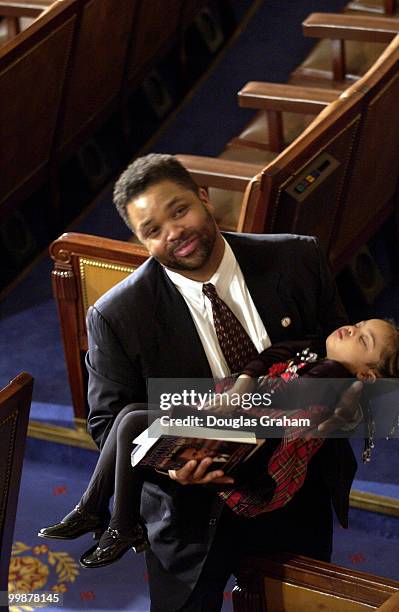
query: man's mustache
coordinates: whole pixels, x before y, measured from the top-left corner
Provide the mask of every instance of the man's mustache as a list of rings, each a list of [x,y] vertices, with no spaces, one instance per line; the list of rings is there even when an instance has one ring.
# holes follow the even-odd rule
[[[190,233],[184,234],[178,239],[174,240],[171,244],[169,249],[168,250],[169,255],[174,255],[175,252],[180,249],[183,244],[195,238],[199,238],[200,236],[196,231]]]

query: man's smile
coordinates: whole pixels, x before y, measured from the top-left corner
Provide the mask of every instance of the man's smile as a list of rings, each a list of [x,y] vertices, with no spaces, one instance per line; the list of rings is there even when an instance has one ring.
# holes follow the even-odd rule
[[[173,252],[174,255],[178,257],[186,257],[191,254],[195,251],[199,243],[199,239],[196,235],[189,238],[179,245]]]

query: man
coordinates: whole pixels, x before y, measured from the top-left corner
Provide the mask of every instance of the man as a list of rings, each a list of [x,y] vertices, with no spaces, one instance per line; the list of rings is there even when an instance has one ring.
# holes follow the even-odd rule
[[[102,447],[116,414],[128,405],[147,401],[147,381],[152,378],[217,378],[230,374],[228,362],[213,314],[211,298],[203,292],[204,285],[212,284],[259,352],[272,343],[316,335],[325,336],[347,321],[323,257],[314,238],[288,235],[257,235],[221,234],[216,226],[207,193],[196,186],[187,172],[172,156],[150,155],[134,161],[117,182],[114,195],[119,212],[152,256],[140,269],[101,298],[88,313],[89,428],[97,444]],[[175,612],[179,610],[212,612],[220,609],[225,583],[243,553],[256,550],[269,551],[285,550],[328,560],[331,553],[332,525],[331,498],[342,524],[347,522],[349,488],[355,471],[355,461],[346,440],[328,440],[310,463],[304,486],[285,507],[252,519],[235,516],[221,501],[217,493],[218,487],[233,480],[219,471],[206,472],[213,460],[189,461],[180,471],[170,473],[170,479],[156,475],[144,485],[141,512],[147,527],[151,548],[147,555],[152,611]]]

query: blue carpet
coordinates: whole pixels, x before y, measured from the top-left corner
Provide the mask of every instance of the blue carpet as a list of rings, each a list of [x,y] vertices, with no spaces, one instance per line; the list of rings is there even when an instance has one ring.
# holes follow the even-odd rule
[[[381,439],[376,442],[375,447],[372,452],[372,460],[368,463],[363,463],[360,458],[363,447],[363,441],[359,440],[355,440],[351,441],[355,454],[358,459],[358,471],[355,477],[361,481],[379,482],[387,484],[399,484],[398,476],[399,454],[399,443],[398,439],[389,440]]]
[[[36,578],[41,590],[62,592],[64,599],[63,605],[65,610],[128,610],[132,612],[146,612],[149,608],[147,577],[143,555],[136,555],[130,551],[116,564],[95,570],[83,570],[78,563],[80,555],[93,544],[90,534],[71,542],[45,540],[36,536],[39,529],[60,519],[76,504],[85,488],[97,458],[97,452],[73,449],[35,440],[28,440],[14,539],[14,550],[11,566],[11,576],[16,586],[23,578],[29,582]],[[390,578],[399,579],[399,567],[397,561],[397,552],[399,541],[399,519],[375,515],[357,510],[351,510],[350,527],[348,531],[336,525],[335,530],[333,562],[346,567],[378,574]],[[223,612],[231,611],[231,590],[235,581],[231,580],[226,590]]]
[[[41,527],[56,522],[70,509],[74,507],[85,487],[91,470],[89,466],[78,469],[67,462],[45,467],[41,461],[26,460],[24,466],[20,499],[14,538],[14,552],[10,568],[12,580],[14,566],[18,569],[26,556],[33,557],[38,572],[42,572],[43,580],[40,589],[50,591],[55,588],[64,594],[64,607],[68,609],[115,610],[126,610],[143,611],[149,610],[144,559],[130,552],[115,566],[91,571],[82,569],[78,562],[80,555],[94,544],[90,534],[71,542],[45,540],[36,536],[37,532]],[[52,556],[58,560],[55,566],[51,564]],[[94,461],[97,454],[92,453]],[[14,586],[18,586],[17,579]]]
[[[374,531],[373,515],[362,511],[363,517],[362,525],[357,527],[354,518],[350,516],[350,528],[346,530],[339,526],[335,527],[334,542],[334,550],[332,558],[332,562],[347,568],[374,574],[395,580],[399,579],[398,551],[399,541],[399,520],[395,518],[396,522],[394,530],[380,530]]]
[[[25,584],[32,585],[35,578],[36,589],[63,593],[63,610],[128,610],[132,612],[148,612],[149,602],[146,568],[143,555],[135,555],[131,550],[116,564],[95,570],[86,570],[80,567],[79,560],[82,553],[94,544],[89,534],[73,541],[44,540],[36,535],[40,528],[58,521],[76,504],[85,489],[97,458],[97,452],[74,449],[36,440],[28,440],[24,465],[14,538],[14,548],[10,568],[10,580],[17,588],[25,579]],[[231,611],[231,581],[226,591],[223,612]],[[45,609],[59,610],[56,606]]]

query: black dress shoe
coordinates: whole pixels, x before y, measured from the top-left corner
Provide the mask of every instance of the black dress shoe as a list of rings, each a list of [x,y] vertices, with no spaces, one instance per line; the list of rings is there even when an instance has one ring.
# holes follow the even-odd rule
[[[75,539],[83,535],[92,531],[94,532],[94,536],[98,539],[105,530],[109,520],[109,515],[106,517],[101,517],[89,513],[77,505],[74,510],[67,515],[57,524],[41,529],[38,533],[39,537],[55,539]]]
[[[118,530],[108,528],[101,538],[97,546],[95,545],[83,554],[80,559],[81,566],[87,568],[96,568],[108,565],[120,559],[131,547],[135,553],[141,553],[149,548],[149,544],[143,527],[138,523],[128,535],[121,535]]]

